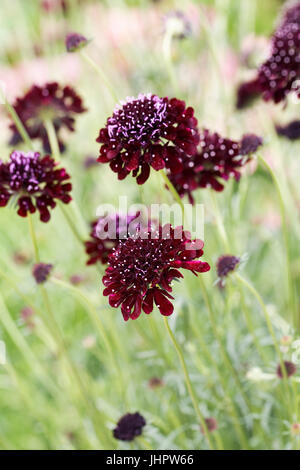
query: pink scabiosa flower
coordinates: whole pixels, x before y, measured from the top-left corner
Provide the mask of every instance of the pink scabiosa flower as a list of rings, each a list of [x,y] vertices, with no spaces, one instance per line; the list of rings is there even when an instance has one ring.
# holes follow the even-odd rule
[[[296,90],[295,86],[296,82],[300,77],[300,5],[299,1],[296,5],[286,12],[282,22],[274,33],[272,39],[272,45],[271,56],[263,63],[259,69],[258,76],[263,98],[267,101],[272,100],[276,103],[283,101],[292,90]],[[299,86],[297,90],[299,95]]]
[[[186,269],[191,271],[195,274],[208,271],[210,267],[207,263],[196,259],[203,255],[203,242],[199,240],[191,240],[190,233],[182,230],[182,227],[173,228],[168,224],[155,230],[151,227],[146,229],[137,230],[136,235],[120,241],[114,252],[109,256],[108,267],[103,278],[104,289],[103,296],[109,296],[109,304],[115,308],[121,307],[124,320],[137,319],[140,315],[142,310],[147,314],[152,313],[154,302],[161,314],[167,316],[173,314],[173,305],[169,299],[174,299],[170,294],[172,290],[171,284],[173,280],[184,277],[178,269]]]
[[[296,373],[296,365],[289,361],[284,361],[283,365],[284,365],[286,376],[289,377]],[[279,364],[276,371],[277,372],[277,376],[282,379],[284,376],[284,371],[282,370],[282,366]]]
[[[61,87],[57,82],[53,82],[40,86],[35,85],[22,97],[17,99],[13,106],[28,134],[31,139],[41,139],[45,153],[51,151],[46,129],[44,124],[45,120],[51,120],[58,136],[60,131],[63,128],[73,132],[74,130],[75,115],[86,111],[82,104],[82,100],[70,86]],[[23,141],[22,138],[15,124],[13,123],[9,126],[12,132],[12,136],[9,143],[14,146]],[[61,151],[64,151],[65,147],[61,139],[58,137],[59,146]]]
[[[56,200],[59,200],[66,204],[70,202],[72,198],[69,194],[72,188],[69,175],[64,168],[57,168],[57,163],[48,155],[42,156],[36,152],[31,152],[25,153],[18,151],[14,151],[7,162],[0,161],[0,207],[6,206],[10,200],[15,199],[18,207],[18,213],[21,217],[25,217],[30,213],[35,213],[37,209],[40,214],[40,220],[43,222],[48,222],[50,218],[50,213],[49,208],[53,209],[56,205]]]
[[[150,167],[158,171],[166,167],[172,174],[181,171],[183,158],[187,155],[192,156],[196,154],[199,137],[197,129],[197,121],[194,115],[194,110],[190,107],[186,108],[185,102],[177,99],[161,98],[155,95],[147,94],[141,94],[136,98],[129,98],[117,106],[113,114],[107,121],[105,128],[101,129],[97,140],[101,145],[98,161],[102,163],[109,163],[112,170],[118,174],[118,178],[121,180],[131,173],[135,177],[138,184],[144,184],[150,175]]]
[[[117,424],[116,428],[113,431],[113,435],[116,439],[124,441],[133,441],[135,437],[136,437],[142,434],[143,427],[147,424],[144,418],[140,413],[136,412],[137,413],[128,413],[121,417]]]
[[[216,191],[222,191],[224,187],[220,180],[228,180],[231,175],[238,181],[240,178],[240,170],[250,159],[253,152],[261,145],[262,141],[258,136],[250,135],[244,136],[240,142],[221,137],[218,133],[213,133],[206,129],[200,133],[200,148],[196,155],[191,156],[185,155],[183,162],[183,170],[175,174],[170,174],[169,178],[182,198],[187,193],[191,203],[195,202],[191,193],[198,188],[212,187]]]
[[[115,214],[108,216],[104,216],[92,222],[91,225],[90,239],[85,242],[85,246],[86,252],[89,257],[87,264],[90,265],[97,263],[98,261],[103,264],[107,264],[109,256],[117,246],[120,240],[129,237],[128,229],[132,229],[134,234],[139,222],[135,224],[134,221],[140,214],[138,211],[137,213],[124,215]]]

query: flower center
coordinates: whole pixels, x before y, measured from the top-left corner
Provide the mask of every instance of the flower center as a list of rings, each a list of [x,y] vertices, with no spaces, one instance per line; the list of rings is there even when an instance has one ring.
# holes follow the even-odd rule
[[[131,238],[123,242],[121,241],[117,252],[111,263],[112,266],[117,267],[123,283],[130,284],[148,285],[158,277],[161,271],[170,261],[174,259],[174,255],[172,251],[174,248],[172,240],[144,240],[140,238],[135,239]]]
[[[24,190],[30,193],[38,192],[40,188],[40,184],[45,176],[45,173],[38,159],[38,154],[30,152],[24,155],[20,152],[16,151],[11,155],[11,161],[9,165],[9,171],[11,176],[10,181],[10,185],[11,189],[16,190]]]
[[[148,94],[146,95],[140,94],[137,99],[133,98],[129,98],[123,105],[117,107],[112,117],[109,118],[107,126],[110,139],[122,140],[128,144],[140,143],[138,145],[146,145],[153,141],[157,141],[161,136],[163,131],[168,124],[166,121],[166,114],[167,102],[157,96]]]

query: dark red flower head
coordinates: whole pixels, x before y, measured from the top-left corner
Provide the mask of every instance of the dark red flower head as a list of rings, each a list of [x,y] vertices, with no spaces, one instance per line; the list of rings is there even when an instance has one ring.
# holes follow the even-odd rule
[[[142,434],[143,427],[146,425],[146,421],[140,413],[136,412],[137,413],[128,413],[121,417],[117,424],[116,428],[113,431],[113,435],[116,439],[124,441],[132,441],[136,437]]]
[[[284,8],[284,13],[280,25],[283,26],[288,23],[299,23],[300,25],[300,2],[298,1],[292,3],[290,2],[286,2],[287,4],[287,8]]]
[[[39,284],[45,283],[48,278],[52,269],[53,269],[53,265],[51,264],[39,263],[34,265],[33,270],[32,272],[36,282]]]
[[[284,100],[289,92],[296,89],[296,82],[300,77],[300,24],[299,5],[294,9],[287,12],[281,24],[272,36],[272,46],[271,55],[267,61],[260,67],[258,77],[263,96],[266,101],[272,100],[276,103]],[[299,86],[297,90],[299,94]]]
[[[246,134],[242,137],[240,145],[240,151],[241,155],[245,156],[250,155],[256,152],[259,147],[263,144],[263,142],[262,138],[254,134]]]
[[[13,106],[31,139],[41,139],[45,153],[51,151],[46,130],[44,123],[46,119],[52,121],[57,134],[59,133],[60,129],[64,128],[70,131],[74,131],[74,116],[79,113],[82,113],[87,110],[83,107],[81,99],[70,86],[61,87],[58,83],[48,83],[43,86],[38,86],[34,85],[22,98],[18,98]],[[14,146],[23,140],[19,132],[14,123],[9,126],[13,133],[10,141],[10,145]],[[63,151],[65,147],[62,141],[59,139],[60,150]]]
[[[293,375],[296,371],[296,365],[289,361],[284,361],[284,367],[286,372],[286,376],[289,377]],[[283,378],[284,377],[284,373],[280,364],[277,367],[277,374],[279,378]]]
[[[156,95],[146,94],[141,94],[136,98],[129,98],[115,109],[114,113],[107,121],[105,128],[101,129],[97,141],[102,144],[98,161],[102,163],[109,163],[112,170],[117,173],[119,179],[123,179],[132,172],[132,176],[136,177],[137,184],[144,184],[149,176],[151,167],[158,171],[166,167],[172,174],[182,170],[182,159],[187,155],[191,156],[196,153],[199,140],[197,128],[197,121],[194,115],[194,111],[191,107],[186,108],[185,103],[177,99],[160,98]]]
[[[151,228],[136,231],[136,235],[120,242],[118,246],[109,258],[108,267],[103,278],[103,283],[105,287],[103,294],[109,297],[109,304],[117,309],[120,305],[125,322],[129,319],[137,319],[141,313],[141,308],[147,315],[153,311],[153,302],[159,309],[161,314],[167,316],[173,314],[173,306],[169,299],[174,299],[170,294],[172,290],[171,283],[175,279],[184,277],[178,269],[188,269],[195,274],[208,271],[211,267],[206,263],[195,259],[202,256],[203,241],[191,239],[189,232],[182,231],[182,227],[173,228],[168,224],[155,230]]]
[[[218,424],[215,418],[206,418],[205,421],[208,432],[212,432],[218,429]],[[201,427],[201,431],[204,435],[204,430],[202,426]]]
[[[90,233],[90,240],[85,242],[86,253],[88,254],[89,258],[87,262],[88,265],[94,264],[99,261],[103,264],[107,264],[109,256],[117,246],[120,240],[128,237],[128,231],[137,229],[138,221],[135,225],[134,220],[139,216],[139,212],[125,215],[114,214],[109,216],[104,216],[95,221],[91,225],[92,229]]]
[[[281,136],[285,137],[290,140],[296,140],[300,138],[300,120],[294,120],[285,126],[281,126],[277,125],[276,128],[277,134]]]
[[[83,35],[76,33],[70,33],[66,36],[65,43],[67,51],[68,52],[75,52],[80,49],[86,46],[89,41]]]
[[[260,95],[262,90],[258,79],[256,78],[252,80],[247,82],[245,82],[240,84],[237,90],[236,108],[240,110],[246,108],[251,105]]]
[[[26,217],[28,213],[34,213],[37,209],[40,214],[40,220],[43,222],[48,222],[50,218],[50,213],[49,208],[53,209],[56,205],[55,200],[60,200],[64,203],[69,203],[71,200],[70,192],[72,188],[68,174],[64,168],[56,168],[57,164],[49,155],[43,156],[36,152],[22,153],[24,152],[14,151],[7,162],[0,161],[0,207],[6,206],[10,199],[16,198],[18,209],[18,214],[23,217]]]
[[[169,177],[180,195],[188,194],[190,201],[193,202],[192,192],[198,188],[211,187],[217,191],[222,191],[224,187],[220,180],[228,180],[231,175],[238,181],[240,177],[240,168],[244,166],[250,159],[250,155],[245,155],[245,140],[238,142],[222,137],[217,133],[213,133],[206,129],[200,133],[200,148],[197,154],[190,156],[186,155],[183,161],[183,170],[176,174],[170,174]],[[251,140],[252,144],[255,136],[251,135]],[[256,138],[256,145],[260,138]],[[250,149],[252,154],[253,144]]]
[[[237,257],[232,255],[223,255],[218,259],[217,264],[217,272],[219,277],[222,278],[226,277],[229,273],[234,271],[236,267],[240,262],[240,258]]]

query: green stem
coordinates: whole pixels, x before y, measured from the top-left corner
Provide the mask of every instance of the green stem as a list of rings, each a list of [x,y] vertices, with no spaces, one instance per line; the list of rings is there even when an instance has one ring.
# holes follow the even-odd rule
[[[5,100],[5,106],[7,110],[15,124],[23,140],[26,144],[30,150],[34,150],[33,145],[27,132],[23,124],[15,110],[12,105]]]
[[[32,217],[30,213],[28,215],[28,219],[30,236],[31,238],[34,251],[34,256],[37,263],[41,262],[40,261],[40,258],[38,246],[35,232]]]
[[[280,365],[283,375],[283,380],[286,391],[287,396],[289,405],[290,406],[290,394],[287,374],[282,355],[275,333],[269,314],[265,305],[260,295],[253,285],[244,278],[238,273],[234,273],[235,278],[251,292],[257,300],[263,312],[268,329],[273,341],[274,346],[279,359]],[[291,418],[293,415],[291,406],[290,407]]]
[[[241,394],[250,412],[251,409],[251,405],[244,391],[238,374],[233,366],[225,348],[224,348],[222,340],[220,336],[214,313],[208,294],[205,284],[201,276],[199,276],[199,282],[201,287],[202,293],[209,315],[210,323],[212,327],[215,337],[219,345],[220,349],[224,362],[228,368],[232,373],[232,375]]]
[[[173,64],[172,55],[172,48],[173,32],[169,30],[167,30],[164,36],[163,41],[162,47],[164,58],[166,65],[168,74],[172,85],[173,91],[177,97],[179,91],[178,86],[177,80]]]
[[[192,321],[192,328],[194,332],[200,343],[201,348],[204,355],[208,361],[214,368],[219,378],[221,386],[223,390],[225,401],[224,405],[228,402],[230,409],[231,416],[234,428],[244,450],[248,448],[248,443],[247,438],[243,429],[241,425],[239,415],[236,409],[236,405],[231,397],[230,391],[228,385],[225,381],[223,375],[221,370],[220,372],[219,366],[211,353],[204,340],[201,333],[201,329],[197,328],[195,321]],[[195,308],[194,303],[189,303],[191,304],[195,320],[198,315]],[[219,400],[219,397],[216,398]],[[187,285],[190,286],[190,284]]]
[[[61,156],[59,146],[55,129],[53,122],[49,119],[46,119],[44,122],[51,150],[52,155],[54,159],[54,160],[59,161]]]
[[[259,340],[256,335],[255,328],[253,325],[251,315],[248,308],[246,304],[245,296],[241,285],[239,285],[239,289],[241,298],[241,303],[247,326],[247,327],[251,334],[253,339],[254,344],[261,358],[265,364],[268,364],[269,360],[264,350],[261,346]]]
[[[103,83],[104,83],[112,98],[115,103],[118,103],[119,101],[118,97],[110,83],[109,79],[107,78],[105,74],[102,70],[86,52],[80,49],[79,53],[84,60],[95,70],[100,77]]]
[[[103,422],[99,423],[100,413],[93,402],[90,400],[80,376],[69,357],[63,338],[51,307],[47,291],[43,285],[39,285],[48,317],[51,323],[52,334],[53,338],[67,365],[70,373],[69,376],[70,381],[75,387],[84,400],[89,411],[91,419],[95,426],[95,430],[100,440],[103,439],[103,442],[109,442],[106,437],[105,433],[99,435],[98,430],[103,428]],[[29,216],[29,225],[32,242],[34,249],[36,263],[40,260],[34,227],[30,215]]]
[[[297,310],[297,304],[294,286],[291,265],[291,261],[289,245],[289,232],[287,222],[284,200],[282,194],[280,184],[276,175],[271,167],[263,157],[259,154],[258,158],[261,163],[267,170],[271,176],[275,185],[277,191],[279,202],[281,216],[283,236],[284,240],[286,256],[286,267],[287,273],[288,289],[289,303],[295,330],[299,329],[300,323],[300,318],[299,314]]]
[[[99,335],[103,340],[112,362],[115,373],[117,373],[120,378],[120,390],[122,397],[122,399],[126,401],[126,386],[122,369],[121,369],[119,364],[115,357],[110,341],[106,333],[105,328],[93,304],[83,292],[77,288],[71,285],[64,281],[59,280],[52,277],[50,280],[53,284],[57,285],[72,292],[77,296],[85,303],[87,307],[87,311],[92,322],[97,329]]]
[[[57,387],[44,370],[44,369],[36,357],[31,350],[26,341],[18,329],[9,312],[3,299],[0,295],[1,317],[1,321],[4,327],[14,343],[19,350],[21,354],[25,359],[34,373],[38,374],[42,379],[47,387],[53,392],[57,392]]]
[[[72,208],[74,214],[76,211],[76,218],[78,219],[80,218],[81,225],[85,225],[85,223],[75,201],[73,199],[68,205],[68,211],[65,207],[64,203],[59,202],[59,206],[71,230],[75,237],[82,246],[87,235],[88,234],[81,235],[76,225],[73,220],[72,216],[70,214],[70,208]],[[46,128],[50,146],[51,150],[53,156],[56,161],[60,161],[61,157],[60,152],[57,136],[52,120],[45,120],[44,124]]]
[[[77,228],[77,226],[74,222],[69,212],[70,207],[66,207],[63,203],[60,203],[59,206],[68,224],[70,229],[77,240],[81,246],[82,246],[84,242],[87,237],[85,237],[81,234]],[[75,201],[71,201],[71,203],[67,205],[69,206]]]
[[[160,170],[160,173],[166,185],[170,191],[174,198],[178,203],[180,206],[182,212],[183,220],[184,218],[184,205],[181,198],[176,189],[168,177],[164,170]],[[184,224],[184,219],[183,222]]]
[[[218,205],[216,196],[214,192],[214,190],[210,190],[210,195],[213,207],[217,225],[219,233],[222,239],[225,248],[230,254],[230,248],[228,239],[224,224]]]
[[[210,449],[213,449],[213,445],[205,420],[199,408],[198,403],[188,372],[182,351],[169,325],[167,317],[164,316],[163,318],[166,329],[173,344],[176,351],[183,370],[186,384],[187,388],[189,394],[196,414],[199,420],[200,424],[207,439]]]

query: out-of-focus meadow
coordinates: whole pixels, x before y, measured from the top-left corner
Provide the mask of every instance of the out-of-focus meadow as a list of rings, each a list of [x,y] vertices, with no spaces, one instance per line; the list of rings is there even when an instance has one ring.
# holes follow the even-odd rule
[[[33,85],[53,81],[72,85],[82,98],[88,111],[76,117],[75,131],[65,136],[67,148],[61,160],[72,176],[73,196],[84,218],[80,229],[84,234],[100,203],[118,204],[119,195],[126,195],[131,203],[173,202],[157,173],[153,170],[149,180],[141,189],[130,176],[120,182],[108,166],[95,163],[100,148],[95,139],[116,105],[99,77],[77,53],[67,54],[64,43],[66,34],[75,30],[92,40],[86,50],[106,74],[119,99],[150,92],[162,96],[176,96],[194,108],[200,125],[237,140],[246,132],[256,133],[264,139],[262,154],[278,176],[286,202],[293,279],[297,289],[300,281],[299,237],[300,175],[299,143],[277,137],[274,125],[287,123],[299,115],[299,105],[290,100],[286,107],[260,101],[244,111],[236,111],[236,90],[239,83],[253,77],[257,67],[269,54],[269,40],[284,2],[277,0],[153,0],[45,1],[2,0],[0,20],[0,80],[10,104]],[[33,218],[42,261],[54,265],[53,277],[68,284],[49,281],[46,286],[51,305],[73,363],[100,412],[96,423],[91,420],[86,404],[73,386],[64,360],[46,325],[43,298],[31,274],[34,256],[26,219],[18,217],[14,208],[0,208],[0,338],[6,345],[6,363],[0,366],[0,449],[129,449],[131,445],[113,439],[111,431],[123,413],[139,411],[147,421],[142,437],[133,442],[134,448],[173,449],[202,449],[207,447],[185,387],[177,356],[162,326],[162,318],[156,308],[150,316],[142,314],[138,320],[125,322],[117,309],[112,309],[102,294],[101,274],[98,268],[86,265],[85,249],[75,237],[59,209],[54,210],[49,223],[41,225],[36,214]],[[227,364],[209,319],[209,313],[199,286],[199,279],[189,272],[174,288],[175,312],[170,318],[170,324],[183,350],[203,416],[216,418],[219,427],[212,434],[216,449],[282,449],[299,448],[300,442],[291,427],[300,420],[299,371],[289,379],[289,401],[285,392],[285,384],[276,375],[278,358],[259,303],[251,291],[240,285],[235,277],[229,278],[223,290],[217,285],[216,260],[227,251],[220,237],[209,191],[201,188],[195,194],[196,202],[205,206],[205,240],[204,258],[213,268],[202,277],[216,318],[218,334],[231,366]],[[228,181],[224,191],[216,196],[229,241],[231,253],[242,258],[240,272],[258,290],[266,305],[285,360],[291,360],[297,335],[290,326],[291,314],[287,306],[286,263],[277,192],[269,175],[254,159],[246,168],[240,182]],[[170,80],[163,50],[166,16],[173,10],[183,10],[190,23],[190,33],[183,39],[174,39],[171,50],[176,81]],[[0,158],[5,161],[9,155],[9,117],[1,104]],[[102,320],[113,354],[108,355],[103,339],[94,326],[91,315]],[[115,360],[123,371],[120,377]],[[27,316],[25,306],[33,309]]]

